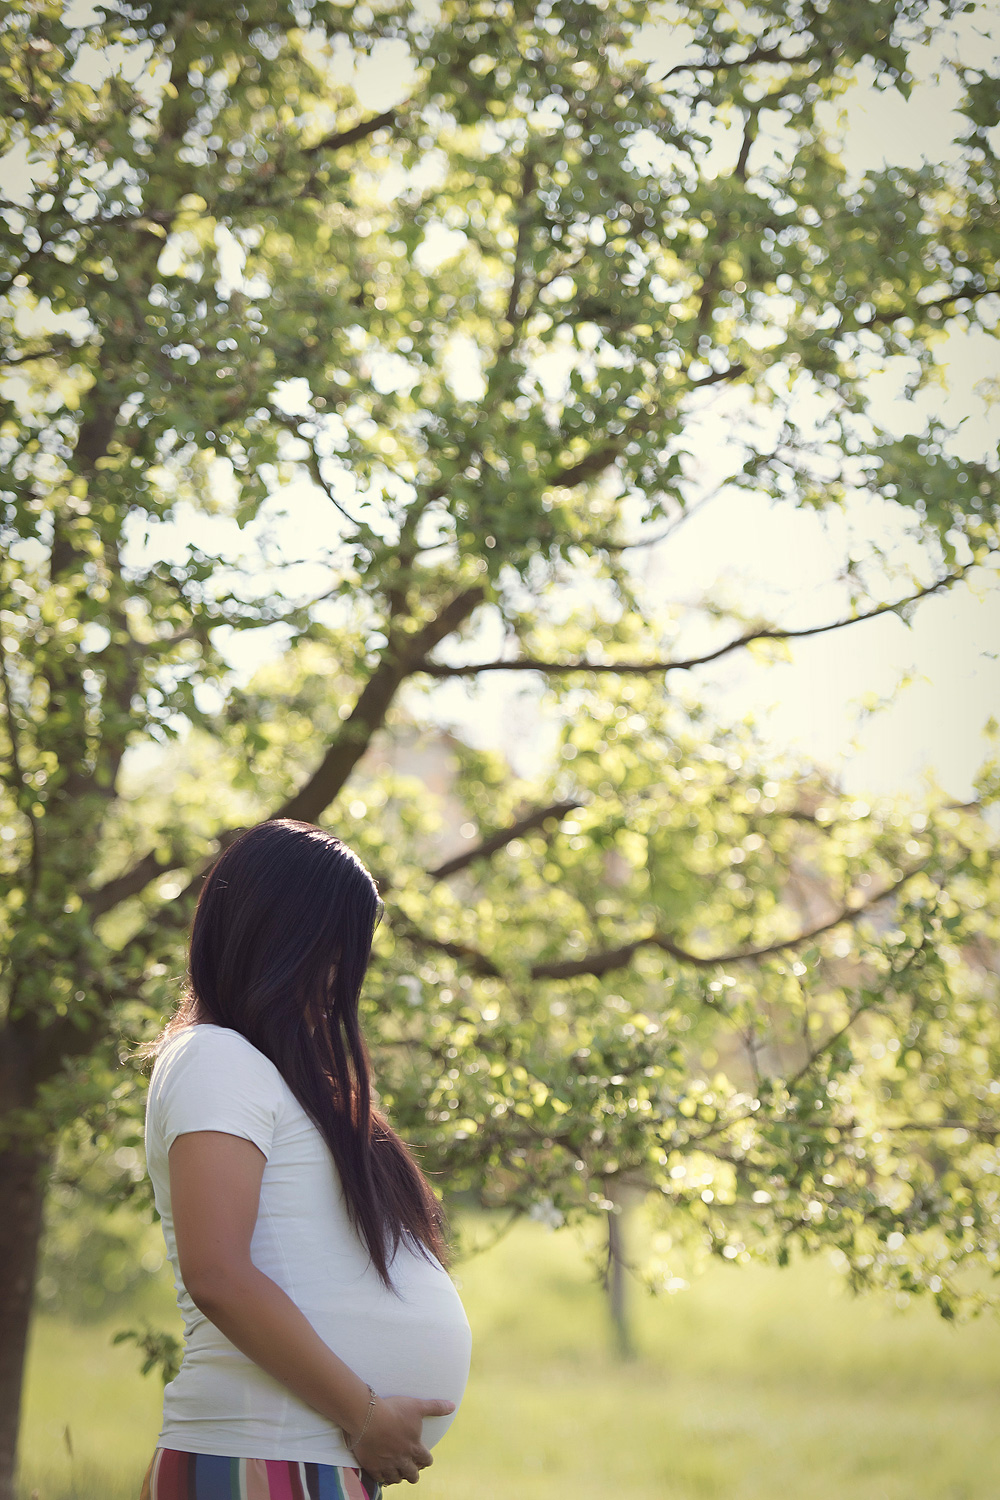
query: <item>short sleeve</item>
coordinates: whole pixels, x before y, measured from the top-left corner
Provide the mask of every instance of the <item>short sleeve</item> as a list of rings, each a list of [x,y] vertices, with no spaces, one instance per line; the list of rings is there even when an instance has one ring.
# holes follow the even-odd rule
[[[274,1064],[237,1031],[199,1023],[172,1039],[158,1059],[151,1079],[146,1121],[165,1157],[178,1135],[194,1131],[213,1130],[250,1139],[268,1159],[272,1150],[275,1128],[283,1103],[282,1077]]]

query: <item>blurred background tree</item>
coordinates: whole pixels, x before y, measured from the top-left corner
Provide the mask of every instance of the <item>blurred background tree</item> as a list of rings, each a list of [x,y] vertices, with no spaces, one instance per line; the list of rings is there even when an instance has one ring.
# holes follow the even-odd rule
[[[145,1083],[127,1056],[174,1000],[198,874],[240,826],[273,815],[325,821],[377,872],[390,909],[367,1002],[383,1099],[448,1193],[560,1218],[613,1212],[630,1193],[650,1194],[726,1259],[836,1244],[854,1278],[929,1290],[946,1314],[983,1296],[963,1265],[997,1266],[995,911],[988,769],[974,805],[870,808],[805,768],[780,780],[746,731],[720,725],[673,686],[699,664],[899,611],[989,565],[997,545],[994,467],[956,457],[940,423],[902,439],[878,425],[866,394],[870,371],[905,356],[913,394],[934,376],[932,345],[950,319],[996,328],[996,78],[954,65],[967,131],[957,163],[850,177],[824,114],[862,64],[905,93],[910,54],[965,3],[540,4],[140,6],[79,12],[45,1],[10,7],[0,30],[4,107],[2,612],[4,993],[0,1049],[0,1500],[11,1496],[20,1381],[47,1182],[102,1165],[113,1197],[133,1192]],[[695,431],[716,408],[735,458],[729,485],[830,513],[867,494],[894,509],[915,548],[845,554],[841,613],[798,626],[641,595],[626,555],[680,524],[697,488]],[[535,779],[456,741],[449,829],[416,782],[378,762],[404,724],[403,685],[488,680],[495,671],[527,673],[560,740],[555,766]],[[404,102],[362,114],[348,78],[354,56],[411,70]],[[285,657],[239,688],[230,667],[238,632],[282,629]],[[655,21],[669,22],[686,45],[668,67],[649,68],[642,51]],[[713,121],[739,133],[731,171],[706,170]],[[233,517],[249,540],[242,560],[217,542],[220,520]],[[59,1231],[48,1251],[45,1288],[58,1287]],[[713,641],[687,648],[707,618]]]

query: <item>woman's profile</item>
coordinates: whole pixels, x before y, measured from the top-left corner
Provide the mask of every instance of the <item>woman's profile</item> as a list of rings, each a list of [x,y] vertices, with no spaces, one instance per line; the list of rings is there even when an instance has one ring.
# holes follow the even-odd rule
[[[180,1372],[165,1388],[161,1431],[143,1485],[142,1500],[376,1500],[383,1485],[416,1480],[463,1396],[469,1368],[471,1331],[448,1271],[438,1202],[404,1144],[372,1104],[368,1058],[359,1023],[359,998],[382,905],[374,881],[358,857],[335,836],[304,823],[275,819],[247,830],[228,847],[205,880],[191,934],[189,988],[159,1038],[140,1051],[154,1058],[146,1109],[147,1162],[186,1331]]]

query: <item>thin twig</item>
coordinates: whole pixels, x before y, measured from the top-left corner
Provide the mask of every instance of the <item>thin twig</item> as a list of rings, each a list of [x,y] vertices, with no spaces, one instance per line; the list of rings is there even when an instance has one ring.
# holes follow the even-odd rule
[[[797,629],[763,628],[750,631],[701,656],[685,659],[663,661],[599,662],[584,658],[564,663],[542,661],[537,658],[503,659],[457,666],[427,661],[421,669],[436,678],[464,677],[491,671],[536,671],[549,675],[586,671],[601,673],[650,675],[679,670],[689,670],[715,661],[734,651],[760,641],[802,639],[829,633],[891,613],[951,586],[962,578],[977,563],[971,562],[904,598],[880,605],[871,610],[824,624]]]

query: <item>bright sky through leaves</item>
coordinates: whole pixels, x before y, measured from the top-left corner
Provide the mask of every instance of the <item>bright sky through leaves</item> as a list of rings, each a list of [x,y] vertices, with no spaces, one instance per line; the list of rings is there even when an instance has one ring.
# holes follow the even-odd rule
[[[38,1151],[70,1128],[111,1157],[140,1118],[144,1080],[121,1046],[152,1032],[173,1006],[201,876],[238,830],[272,817],[332,826],[376,877],[387,910],[365,1011],[380,1099],[449,1194],[472,1191],[483,1204],[605,1218],[621,1186],[652,1194],[713,1252],[738,1261],[838,1247],[853,1283],[928,1293],[946,1318],[974,1312],[1000,1259],[1000,1038],[994,953],[1000,941],[999,759],[978,779],[976,804],[959,808],[992,694],[977,589],[1000,558],[998,473],[988,420],[996,373],[980,360],[998,318],[996,76],[968,0],[670,0],[703,48],[692,66],[660,0],[509,0],[476,8],[449,0],[424,25],[416,5],[249,0],[235,12],[115,11],[69,34],[62,0],[24,0],[0,34],[9,92],[8,298],[0,718],[6,759],[0,877],[3,1118],[20,1164],[9,1194],[11,1329],[0,1321],[0,1387],[19,1388],[42,1203]],[[862,727],[866,753],[846,753],[858,725],[915,662],[934,682]],[[411,745],[412,720],[456,726],[451,744]],[[12,1402],[0,1401],[0,1494],[14,1444]],[[285,935],[300,914],[292,883],[267,915]],[[919,796],[919,770],[933,764],[950,791]],[[948,61],[954,15],[974,66]],[[909,734],[893,716],[918,705]]]
[[[956,797],[969,796],[974,773],[987,751],[982,726],[1000,711],[1000,601],[995,574],[979,570],[947,593],[922,601],[909,627],[894,616],[792,644],[787,662],[767,663],[741,653],[670,688],[701,695],[724,722],[752,714],[774,751],[799,750],[840,772],[849,791],[915,790],[929,771]],[[897,562],[925,582],[928,563],[900,531],[901,521],[867,497],[841,512],[820,515],[725,487],[726,400],[737,409],[743,393],[714,396],[695,445],[688,499],[712,496],[664,545],[634,551],[633,566],[655,608],[711,598],[792,626],[808,626],[844,614],[847,594],[836,573],[847,551],[862,557],[876,536],[890,558],[884,598],[908,592],[890,577]],[[959,122],[953,80],[935,76],[940,58],[958,53],[968,65],[999,49],[1000,29],[993,7],[984,5],[939,34],[937,46],[917,53],[910,100],[860,74],[839,120],[830,111],[828,122],[850,171],[948,161]],[[260,587],[264,570],[280,568],[281,588],[290,594],[322,591],[326,563],[310,539],[330,535],[330,504],[302,480],[276,493],[271,514],[241,534],[230,516],[188,513],[133,539],[134,558],[177,555],[191,542],[230,557]],[[920,431],[931,414],[957,430],[952,451],[988,461],[995,452],[1000,378],[995,339],[964,330],[961,316],[951,319],[936,351],[942,385],[908,402],[898,394],[908,372],[903,358],[869,372],[876,417],[899,433]],[[545,760],[552,745],[525,679],[491,673],[472,691],[460,679],[404,694],[414,712],[457,725],[470,742],[503,747],[519,771],[530,774]],[[331,65],[338,82],[353,83],[363,111],[381,111],[406,97],[414,76],[405,46],[394,41],[377,43],[366,60],[339,53]],[[240,679],[280,652],[284,638],[280,626],[234,635],[227,652]],[[666,24],[645,29],[641,50],[655,77],[686,56],[684,28]],[[455,335],[444,361],[449,384],[473,396],[482,379],[476,347],[468,336]],[[707,174],[732,171],[741,131],[720,119],[703,169]],[[461,251],[465,235],[437,226],[417,252],[425,273]],[[220,230],[223,276],[251,297],[268,291],[242,279],[243,250],[228,230]],[[373,385],[390,390],[407,382],[406,362],[391,354],[371,369]],[[783,151],[781,112],[765,112],[754,151]],[[548,352],[543,378],[555,396],[563,388],[574,352]],[[684,650],[712,647],[711,622],[686,619]],[[31,169],[12,155],[4,162],[7,199],[17,199],[17,176]],[[284,391],[284,408],[293,414],[309,393],[290,380]],[[215,466],[219,498],[226,501],[227,465]],[[651,137],[646,170],[655,171],[658,142]],[[420,173],[430,182],[442,164],[429,159]],[[115,48],[91,60],[105,71]],[[358,509],[347,480],[343,503]],[[587,592],[582,570],[577,595]]]
[[[840,771],[848,789],[887,792],[916,787],[930,770],[955,797],[971,796],[971,781],[988,748],[981,732],[991,715],[1000,715],[1000,600],[995,575],[980,574],[945,595],[924,600],[909,627],[893,614],[857,628],[793,644],[789,664],[762,664],[740,655],[722,667],[703,669],[699,689],[713,700],[722,719],[753,713],[775,748],[796,747]],[[835,617],[846,595],[832,583],[838,568],[840,519],[784,508],[733,491],[721,494],[664,546],[636,553],[636,568],[655,598],[692,599],[721,588],[728,599],[780,615],[783,623],[804,625]],[[1000,28],[991,7],[981,6],[956,33],[941,36],[938,52],[922,48],[910,99],[859,76],[840,123],[844,163],[859,176],[872,167],[948,160],[961,120],[951,109],[957,98],[953,81],[936,78],[939,57],[959,52],[969,63],[997,50]],[[932,413],[959,431],[952,447],[964,456],[988,459],[996,453],[1000,375],[995,340],[961,330],[957,318],[937,350],[942,386],[908,404],[899,398],[904,361],[872,373],[870,389],[879,391],[877,417],[899,432],[919,430]],[[438,690],[437,701],[475,740],[504,743],[525,763],[530,743],[543,756],[547,742],[521,684],[505,685],[492,678],[480,688],[471,713],[457,684]],[[679,27],[648,28],[645,53],[656,76],[686,55]],[[733,169],[741,132],[721,123],[707,165],[719,173]],[[846,519],[860,544],[886,524],[869,500]],[[704,488],[712,489],[712,460],[725,424],[716,416],[702,431]],[[915,563],[903,537],[888,533],[886,543]],[[769,145],[781,150],[781,128],[774,124]],[[785,600],[791,578],[797,594]],[[872,707],[896,699],[872,716]]]

